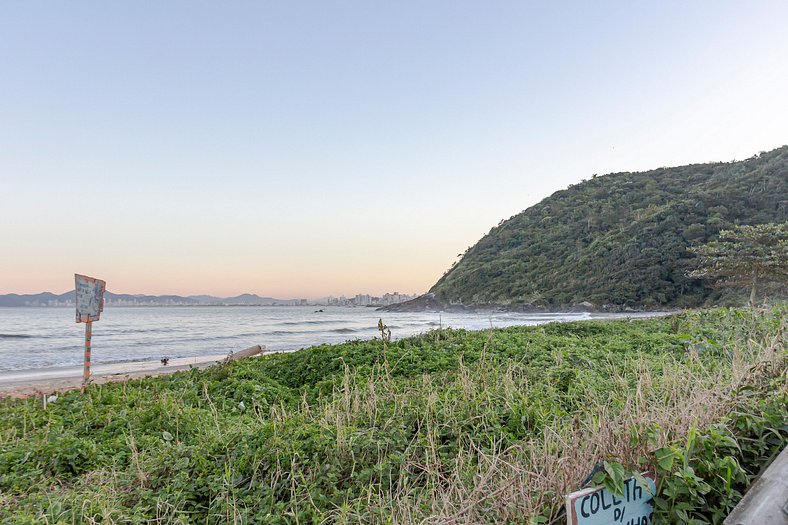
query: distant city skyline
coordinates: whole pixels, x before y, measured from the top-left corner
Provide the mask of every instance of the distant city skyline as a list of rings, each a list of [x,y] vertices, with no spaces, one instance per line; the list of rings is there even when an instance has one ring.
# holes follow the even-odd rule
[[[237,296],[221,297],[202,294],[183,296],[175,294],[165,294],[157,295],[116,293],[108,289],[104,295],[105,306],[161,306],[226,305],[230,306],[247,305],[305,306],[310,305],[341,306],[387,306],[415,299],[420,294],[409,294],[396,291],[378,295],[362,294],[308,298],[281,297],[277,298],[245,293]],[[0,307],[75,307],[74,289],[61,293],[47,291],[34,294],[0,294]]]
[[[465,250],[497,224],[559,190],[596,174],[745,158],[788,143],[788,3],[779,1],[619,2],[404,2],[200,3],[181,1],[145,4],[86,0],[77,2],[11,2],[0,7],[0,145],[0,294],[69,290],[75,272],[103,278],[111,289],[150,294],[234,296],[247,291],[271,297],[307,297],[391,291],[426,292]]]

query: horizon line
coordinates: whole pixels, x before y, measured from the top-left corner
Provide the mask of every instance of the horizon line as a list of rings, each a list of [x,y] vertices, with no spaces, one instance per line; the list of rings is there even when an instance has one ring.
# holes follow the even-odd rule
[[[219,299],[228,299],[245,295],[253,295],[261,298],[265,298],[281,300],[287,300],[304,299],[311,300],[332,297],[355,297],[356,295],[383,296],[387,294],[411,295],[420,296],[427,292],[410,292],[390,291],[378,294],[363,292],[352,294],[331,294],[316,296],[303,296],[277,297],[270,295],[263,295],[253,292],[244,292],[226,296],[207,293],[190,293],[186,295],[175,293],[136,293],[118,292],[107,289],[106,292],[116,295],[145,296],[157,297],[168,296],[173,296],[187,298],[203,296],[207,296]],[[70,289],[63,292],[55,292],[47,290],[39,292],[27,293],[14,292],[0,293],[0,296],[6,295],[31,296],[45,294],[61,295],[76,291],[74,289]]]

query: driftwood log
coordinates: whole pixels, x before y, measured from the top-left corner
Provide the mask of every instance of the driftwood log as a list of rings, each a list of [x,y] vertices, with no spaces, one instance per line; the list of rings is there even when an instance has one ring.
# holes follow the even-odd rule
[[[228,362],[235,361],[264,353],[266,350],[266,345],[256,345],[251,347],[237,352],[230,352],[223,362]]]

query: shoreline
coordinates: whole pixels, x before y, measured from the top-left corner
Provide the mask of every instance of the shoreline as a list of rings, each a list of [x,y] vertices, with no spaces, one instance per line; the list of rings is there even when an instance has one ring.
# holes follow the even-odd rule
[[[29,370],[0,372],[0,398],[21,398],[58,393],[81,388],[83,367],[64,367],[41,370]],[[219,363],[227,358],[227,354],[221,354],[170,359],[168,364],[164,365],[159,361],[137,361],[118,363],[99,364],[92,367],[91,384],[102,384],[112,382],[121,382],[135,378],[166,375],[191,368],[205,368]]]
[[[81,388],[83,367],[79,366],[43,369],[32,369],[12,371],[0,371],[0,398],[23,398],[60,393]],[[192,368],[205,368],[219,363],[227,359],[228,354],[212,354],[208,355],[178,358],[172,358],[167,365],[162,365],[159,360],[137,361],[128,361],[117,363],[97,364],[92,367],[91,384],[102,384],[112,382],[121,382],[137,378],[153,376],[161,376]],[[624,319],[637,320],[674,315],[677,311],[662,311],[621,313],[603,312],[572,312],[576,313],[587,313],[589,317],[581,320],[561,321],[557,322],[596,321]],[[266,351],[263,355],[279,353],[275,351]],[[291,351],[299,351],[310,346]]]

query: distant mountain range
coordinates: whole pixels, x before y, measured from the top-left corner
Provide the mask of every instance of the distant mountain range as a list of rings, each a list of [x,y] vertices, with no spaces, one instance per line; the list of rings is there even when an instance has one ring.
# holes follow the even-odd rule
[[[213,305],[293,305],[302,304],[302,299],[279,299],[268,297],[263,297],[253,294],[244,294],[233,297],[224,298],[207,295],[182,296],[174,295],[162,295],[158,296],[138,294],[117,294],[107,291],[105,295],[105,303],[107,307],[116,306],[190,306]],[[52,306],[74,306],[75,292],[71,291],[59,295],[48,292],[33,294],[12,294],[0,295],[0,307],[29,307]]]

